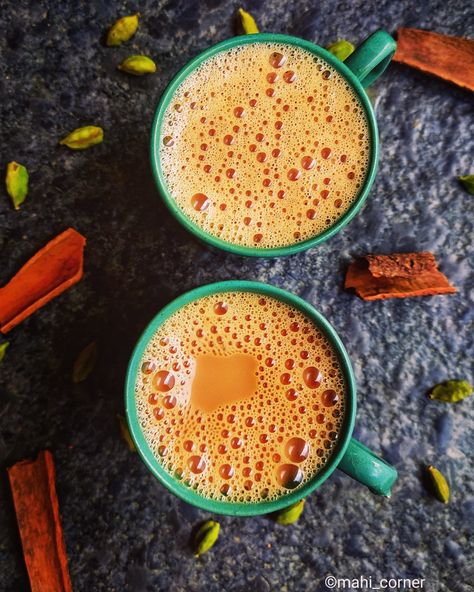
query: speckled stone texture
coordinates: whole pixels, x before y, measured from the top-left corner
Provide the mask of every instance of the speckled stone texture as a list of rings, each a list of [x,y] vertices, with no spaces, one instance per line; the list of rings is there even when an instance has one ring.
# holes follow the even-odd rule
[[[428,591],[469,592],[474,580],[473,548],[468,533],[474,522],[472,399],[453,406],[430,401],[425,394],[432,385],[449,378],[471,378],[473,277],[468,261],[472,254],[473,199],[456,181],[457,175],[472,173],[472,94],[399,65],[392,65],[373,89],[382,142],[379,173],[366,205],[353,222],[330,241],[303,254],[279,260],[242,259],[205,248],[177,225],[159,200],[149,168],[148,139],[154,109],[162,91],[176,70],[202,49],[233,34],[233,16],[239,4],[213,0],[118,2],[112,0],[0,1],[0,151],[2,166],[13,159],[26,164],[31,174],[31,192],[21,212],[14,212],[5,193],[0,200],[0,285],[7,281],[36,250],[69,225],[87,236],[85,279],[9,333],[11,344],[0,370],[0,591],[9,592],[28,590],[5,467],[46,447],[54,452],[58,492],[73,584],[75,592],[325,591],[324,577],[421,577]],[[132,346],[148,321],[169,300],[194,286],[229,278],[255,279],[273,284],[303,296],[327,316],[342,337],[354,364],[360,394],[356,436],[397,466],[400,475],[391,500],[379,498],[338,471],[309,500],[299,524],[282,528],[267,518],[220,518],[223,532],[214,550],[197,561],[188,548],[190,530],[209,515],[181,502],[161,487],[121,439],[116,414],[123,413],[123,379]],[[246,4],[264,30],[295,34],[323,45],[344,37],[357,43],[376,28],[419,27],[454,35],[472,35],[473,13],[469,1],[315,0],[255,0]],[[450,280],[460,289],[456,295],[366,303],[342,290],[345,267],[352,258],[366,253],[432,249]],[[76,154],[56,144],[71,128],[94,123],[105,128],[105,143]],[[115,49],[104,47],[104,33],[116,17],[138,10],[142,15],[139,31],[128,45]],[[425,493],[419,474],[424,463],[433,463],[449,476],[453,500],[445,507]],[[99,342],[100,356],[96,369],[85,383],[72,385],[70,368],[79,351],[92,340]],[[158,62],[158,74],[141,80],[116,71],[116,65],[130,53],[149,53]]]

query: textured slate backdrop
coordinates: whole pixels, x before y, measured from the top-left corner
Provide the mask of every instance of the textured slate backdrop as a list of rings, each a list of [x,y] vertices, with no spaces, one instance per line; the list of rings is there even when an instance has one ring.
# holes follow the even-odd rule
[[[180,66],[202,49],[233,34],[233,14],[238,4],[216,0],[118,2],[81,0],[29,2],[0,0],[1,163],[14,159],[26,164],[31,172],[31,194],[20,212],[13,211],[5,194],[0,201],[1,285],[41,246],[66,227],[73,226],[88,238],[84,280],[10,333],[11,345],[0,371],[0,591],[13,592],[28,590],[5,467],[46,447],[54,451],[58,489],[72,580],[75,591],[213,591],[326,590],[323,579],[329,573],[339,577],[424,577],[429,591],[469,591],[474,579],[473,552],[467,534],[474,521],[472,473],[472,400],[450,407],[427,400],[425,393],[433,384],[448,378],[469,377],[472,346],[473,275],[467,260],[472,253],[473,198],[458,185],[455,176],[472,172],[472,94],[399,65],[392,65],[375,87],[381,142],[381,168],[365,208],[347,228],[330,241],[306,253],[280,260],[249,260],[207,250],[183,231],[160,204],[148,165],[148,139],[153,111],[163,88]],[[391,500],[380,499],[338,472],[310,497],[303,517],[296,527],[284,528],[263,517],[248,519],[222,518],[222,536],[214,551],[197,561],[187,547],[190,530],[208,515],[177,500],[159,485],[119,436],[116,414],[122,411],[122,382],[131,347],[148,320],[170,299],[197,285],[231,277],[265,281],[300,294],[322,311],[339,331],[354,362],[360,398],[356,435],[398,467],[400,477]],[[342,36],[358,42],[375,29],[414,26],[462,36],[473,32],[473,14],[468,1],[320,1],[254,0],[246,5],[256,16],[263,30],[295,34],[324,45]],[[342,290],[344,271],[352,257],[367,253],[412,250],[433,249],[443,270],[460,289],[457,295],[366,304]],[[143,14],[139,32],[127,46],[112,50],[103,46],[103,34],[117,16],[137,10]],[[57,146],[58,137],[83,124],[101,124],[105,130],[105,143],[81,154]],[[451,478],[452,502],[445,507],[425,493],[420,480],[420,466],[433,462]],[[80,386],[71,385],[71,366],[78,352],[94,338],[100,345],[100,359],[92,376]],[[131,79],[114,68],[126,56],[140,51],[156,58],[160,73],[145,79]]]

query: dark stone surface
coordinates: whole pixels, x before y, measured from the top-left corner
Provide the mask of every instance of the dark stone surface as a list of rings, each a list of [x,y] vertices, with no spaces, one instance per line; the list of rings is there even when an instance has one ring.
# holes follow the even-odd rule
[[[28,589],[5,467],[46,447],[54,451],[58,491],[74,589],[81,592],[146,591],[325,591],[324,577],[422,577],[429,591],[468,592],[473,580],[472,546],[467,537],[474,522],[472,400],[451,407],[427,400],[425,393],[433,384],[448,378],[469,378],[472,343],[473,274],[467,259],[471,256],[473,198],[459,186],[455,176],[472,172],[472,94],[399,65],[392,65],[375,87],[381,142],[380,171],[365,207],[353,222],[330,241],[306,253],[280,260],[249,260],[207,250],[181,229],[159,202],[148,166],[148,139],[153,111],[162,90],[179,67],[202,49],[233,34],[232,21],[237,4],[217,0],[116,2],[110,1],[0,1],[1,163],[14,159],[27,165],[31,174],[31,192],[21,212],[13,211],[5,194],[0,201],[0,284],[5,283],[24,261],[53,236],[71,225],[88,237],[84,280],[16,328],[7,338],[12,341],[0,373],[0,591],[19,592]],[[229,277],[263,280],[303,295],[329,318],[340,334],[353,361],[360,390],[356,435],[398,467],[400,477],[391,500],[380,499],[339,472],[310,497],[303,517],[295,527],[280,527],[265,517],[250,519],[221,518],[222,535],[214,551],[197,561],[187,548],[191,529],[208,515],[179,501],[159,485],[121,439],[115,414],[123,412],[122,385],[130,350],[143,327],[162,305],[188,288]],[[393,31],[402,24],[460,35],[472,33],[473,16],[469,1],[322,1],[255,0],[245,6],[255,14],[263,30],[295,34],[324,45],[342,36],[357,43],[378,27]],[[344,269],[353,256],[368,253],[410,250],[434,250],[442,269],[459,288],[458,295],[366,304],[342,290]],[[116,50],[103,47],[103,35],[115,17],[138,9],[143,14],[139,31],[130,43]],[[105,143],[76,154],[56,144],[67,131],[84,124],[99,124],[105,128]],[[425,493],[420,478],[420,466],[433,462],[448,475],[452,485],[452,502],[444,507]],[[71,366],[80,349],[95,338],[101,353],[95,372],[82,385],[71,385]],[[114,68],[126,56],[140,51],[156,58],[160,73],[145,79],[131,79]]]

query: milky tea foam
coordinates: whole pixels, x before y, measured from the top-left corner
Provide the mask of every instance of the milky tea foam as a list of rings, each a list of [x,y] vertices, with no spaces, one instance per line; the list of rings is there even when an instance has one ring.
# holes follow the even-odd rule
[[[208,234],[230,243],[248,247],[271,248],[287,246],[307,240],[328,229],[347,212],[356,199],[364,183],[369,164],[370,136],[366,114],[358,96],[341,74],[321,58],[300,47],[282,43],[251,43],[220,52],[204,61],[178,87],[164,115],[159,142],[160,162],[166,185],[177,206],[188,219]]]
[[[209,499],[234,502],[256,502],[276,499],[312,480],[330,459],[340,436],[344,419],[347,388],[337,354],[325,334],[301,311],[277,299],[252,292],[222,292],[192,301],[169,316],[149,340],[141,359],[135,387],[135,397],[138,421],[147,444],[165,471],[197,493]]]

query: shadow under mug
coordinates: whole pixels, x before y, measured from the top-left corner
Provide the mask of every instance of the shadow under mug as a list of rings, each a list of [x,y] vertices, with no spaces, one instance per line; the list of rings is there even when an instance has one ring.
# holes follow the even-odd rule
[[[390,496],[391,488],[397,477],[397,470],[352,437],[356,411],[356,384],[349,357],[339,336],[324,316],[304,300],[284,290],[262,283],[250,281],[234,280],[214,283],[200,287],[182,295],[163,308],[153,319],[140,337],[132,355],[127,372],[125,391],[126,414],[131,435],[142,459],[148,468],[158,480],[174,494],[190,504],[214,513],[241,516],[259,515],[280,510],[304,498],[317,488],[338,468],[367,487],[376,494]],[[331,456],[321,470],[310,480],[300,487],[272,501],[263,500],[257,503],[236,503],[210,499],[202,496],[176,479],[164,469],[147,443],[143,434],[137,414],[135,392],[136,377],[140,371],[142,357],[147,345],[159,327],[174,313],[187,304],[201,298],[216,294],[236,291],[256,293],[279,300],[299,310],[315,324],[326,336],[334,348],[344,376],[347,388],[346,394],[345,415],[339,438]]]
[[[328,239],[348,224],[361,208],[367,197],[375,177],[379,155],[379,144],[376,120],[372,106],[364,89],[375,81],[386,69],[396,49],[396,42],[386,31],[377,31],[371,35],[343,62],[323,48],[300,38],[281,34],[263,33],[235,37],[214,45],[200,54],[185,65],[171,81],[161,98],[156,111],[152,128],[150,148],[152,169],[156,184],[162,199],[173,215],[185,228],[207,244],[242,256],[268,257],[290,255],[310,248]],[[280,247],[272,248],[249,247],[225,241],[208,233],[189,219],[179,207],[168,189],[165,177],[161,168],[160,151],[162,147],[161,130],[165,113],[179,86],[191,74],[206,60],[221,52],[250,43],[281,43],[300,47],[323,59],[342,75],[357,95],[366,114],[370,137],[370,151],[368,169],[363,183],[356,198],[348,211],[331,226],[324,231],[304,241]]]

